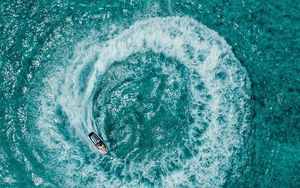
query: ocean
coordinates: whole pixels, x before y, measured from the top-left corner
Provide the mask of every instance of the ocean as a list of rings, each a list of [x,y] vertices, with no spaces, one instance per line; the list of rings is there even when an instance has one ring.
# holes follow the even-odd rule
[[[0,187],[300,187],[300,21],[300,2],[290,0],[250,1],[219,0],[203,1],[196,0],[160,1],[129,0],[109,1],[104,0],[72,1],[33,1],[16,0],[1,2],[0,7],[0,170]],[[109,150],[108,155],[102,155],[90,141],[87,135],[93,131],[102,137]]]

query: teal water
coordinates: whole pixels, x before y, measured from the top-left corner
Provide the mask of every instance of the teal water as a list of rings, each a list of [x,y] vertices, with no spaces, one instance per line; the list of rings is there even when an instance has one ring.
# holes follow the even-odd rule
[[[0,101],[0,187],[193,187],[300,187],[300,55],[300,4],[295,1],[192,1],[73,1],[20,1],[1,2],[0,7]],[[109,148],[109,155],[101,155],[88,140],[87,135],[90,131],[95,131],[103,137]]]

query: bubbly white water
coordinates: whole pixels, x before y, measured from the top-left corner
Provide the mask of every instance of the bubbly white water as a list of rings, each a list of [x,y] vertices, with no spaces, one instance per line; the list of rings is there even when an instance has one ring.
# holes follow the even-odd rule
[[[168,163],[167,156],[160,161],[152,161],[132,162],[122,167],[122,176],[130,176],[132,180],[121,179],[114,176],[107,176],[105,171],[96,165],[106,160],[114,166],[122,165],[122,159],[105,157],[98,155],[95,160],[88,164],[83,164],[84,156],[90,155],[94,150],[84,153],[76,146],[79,141],[89,143],[86,135],[91,131],[100,129],[95,124],[92,112],[92,100],[98,78],[103,75],[108,66],[115,62],[124,60],[133,54],[150,51],[174,58],[187,67],[190,73],[190,82],[189,89],[192,96],[191,114],[195,121],[190,127],[186,146],[194,156],[183,161],[175,159],[180,166],[180,170],[165,173],[160,180],[160,185],[166,187],[173,187],[179,185],[207,187],[224,185],[226,173],[233,170],[244,162],[235,158],[237,154],[243,145],[243,133],[247,125],[249,80],[247,74],[233,54],[230,47],[222,37],[202,24],[188,17],[159,17],[138,21],[128,28],[106,41],[101,42],[86,40],[82,42],[75,48],[73,57],[66,60],[70,63],[66,69],[59,69],[44,80],[46,86],[43,95],[40,100],[43,111],[38,123],[41,136],[47,148],[52,152],[53,160],[62,161],[58,170],[63,171],[68,178],[65,183],[72,186],[76,185],[78,181],[84,181],[88,176],[96,178],[87,184],[99,186],[132,186],[140,184],[140,180],[143,176],[153,183],[157,183],[155,179],[151,177],[151,166],[157,162],[161,163],[161,169],[168,169]],[[69,129],[75,130],[73,137],[77,137],[78,142],[68,140],[57,129],[56,125],[51,120],[60,121],[55,114],[57,104],[61,106],[69,121]],[[178,154],[183,153],[178,147]],[[203,89],[198,88],[202,82]],[[203,130],[204,134],[197,134]]]

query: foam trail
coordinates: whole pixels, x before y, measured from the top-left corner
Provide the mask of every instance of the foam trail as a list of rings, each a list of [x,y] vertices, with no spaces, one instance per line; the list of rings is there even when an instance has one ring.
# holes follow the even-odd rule
[[[202,187],[219,186],[224,184],[227,171],[237,168],[244,161],[235,161],[235,156],[243,145],[242,140],[242,135],[247,126],[248,107],[247,106],[249,86],[249,80],[246,72],[235,57],[226,41],[215,32],[195,20],[188,17],[159,17],[138,21],[109,40],[97,43],[90,41],[82,41],[75,50],[75,54],[66,70],[65,77],[61,77],[58,72],[54,79],[60,77],[65,83],[61,86],[55,86],[50,92],[60,91],[59,99],[46,98],[40,100],[54,102],[61,106],[69,121],[70,127],[76,131],[78,137],[87,142],[86,135],[91,130],[100,130],[99,126],[104,123],[104,119],[96,121],[93,114],[93,100],[97,92],[99,79],[112,64],[124,61],[134,54],[151,52],[173,58],[189,70],[189,91],[192,98],[190,108],[191,116],[195,121],[189,125],[188,136],[185,145],[186,150],[190,152],[192,157],[181,161],[177,161],[180,156],[185,155],[182,148],[174,148],[174,153],[164,153],[163,157],[151,162],[151,157],[146,155],[144,161],[132,162],[128,165],[122,163],[122,159],[115,155],[113,160],[98,156],[99,160],[111,165],[109,173],[118,168],[122,169],[122,177],[131,177],[130,181],[115,175],[105,176],[106,171],[101,167],[96,167],[99,161],[89,163],[78,170],[74,167],[77,160],[81,161],[89,153],[81,153],[72,147],[75,143],[62,140],[63,136],[56,130],[55,125],[49,124],[48,126],[53,132],[52,136],[56,136],[61,143],[60,148],[56,148],[55,144],[46,145],[54,151],[56,157],[69,161],[61,170],[65,170],[67,175],[72,176],[76,171],[78,179],[70,180],[69,184],[74,185],[88,174],[96,179],[89,184],[92,185],[115,186],[145,186],[140,179],[147,179],[147,183],[168,187],[183,185],[190,187],[198,186]],[[157,180],[152,174],[153,169],[158,164],[165,173]],[[45,122],[49,117],[49,112],[54,110],[48,106],[43,112],[40,121]],[[173,162],[179,166],[179,170],[168,170]],[[41,127],[41,135],[47,138],[47,130]],[[68,160],[69,153],[73,153],[75,160]]]

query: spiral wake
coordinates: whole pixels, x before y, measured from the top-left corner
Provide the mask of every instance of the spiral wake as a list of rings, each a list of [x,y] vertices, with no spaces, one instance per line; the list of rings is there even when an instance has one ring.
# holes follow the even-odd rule
[[[243,162],[242,157],[237,157],[243,145],[243,134],[247,127],[249,79],[247,73],[235,57],[226,41],[215,32],[190,17],[157,17],[138,21],[128,28],[114,34],[106,41],[97,38],[84,40],[76,46],[74,51],[67,60],[69,66],[52,74],[47,77],[49,85],[44,91],[46,97],[39,99],[43,110],[38,121],[41,140],[58,164],[52,171],[62,170],[69,178],[66,183],[73,185],[83,182],[88,185],[132,186],[136,185],[147,186],[157,185],[171,187],[178,185],[205,187],[224,184],[226,175],[240,166]],[[91,131],[96,131],[103,136],[110,149],[110,155],[100,156],[87,139],[87,134]],[[66,127],[57,126],[63,118],[59,117],[64,117]],[[56,119],[56,124],[50,123],[49,119]],[[47,167],[53,166],[53,162],[48,162]]]

